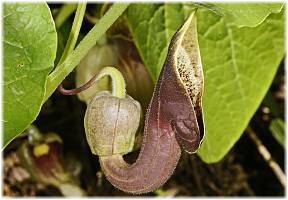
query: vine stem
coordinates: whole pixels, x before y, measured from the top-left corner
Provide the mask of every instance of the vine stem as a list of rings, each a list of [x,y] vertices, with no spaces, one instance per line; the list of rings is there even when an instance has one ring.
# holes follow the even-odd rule
[[[76,49],[72,51],[64,61],[64,62],[59,65],[48,77],[46,85],[46,92],[43,103],[48,99],[58,86],[65,78],[77,65],[81,60],[96,43],[103,35],[108,29],[118,18],[125,10],[129,4],[127,3],[114,3],[112,6],[99,21],[89,32],[83,39],[76,48]]]
[[[84,16],[86,8],[87,2],[82,2],[84,3],[79,3],[77,8],[76,13],[71,30],[69,36],[68,40],[63,53],[59,62],[58,65],[62,63],[67,57],[75,47],[78,37],[80,31]]]
[[[275,161],[272,157],[270,153],[266,147],[265,147],[261,141],[257,136],[253,129],[249,126],[246,130],[249,136],[256,146],[259,152],[263,158],[267,163],[274,173],[283,187],[285,188],[286,186],[286,178],[284,173],[280,167]]]
[[[55,21],[55,25],[57,29],[59,29],[65,21],[73,12],[77,7],[77,4],[73,4],[67,3],[69,4],[64,4],[59,11],[59,12],[56,17]]]
[[[84,91],[90,87],[96,82],[102,78],[106,76],[110,76],[112,80],[112,95],[119,98],[125,98],[126,94],[126,88],[125,81],[120,71],[113,67],[104,67],[99,73],[99,74],[94,75],[88,82],[81,86],[75,89],[68,90],[63,88],[62,84],[61,83],[58,87],[58,91],[65,95],[73,95],[81,92]]]

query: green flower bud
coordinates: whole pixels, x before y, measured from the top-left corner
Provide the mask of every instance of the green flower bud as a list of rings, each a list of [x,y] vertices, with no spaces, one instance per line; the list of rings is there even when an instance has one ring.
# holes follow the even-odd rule
[[[122,155],[132,151],[134,144],[135,137],[140,122],[141,108],[139,103],[132,98],[126,94],[126,98],[119,98],[111,95],[111,93],[107,91],[97,93],[92,97],[88,103],[84,121],[85,131],[88,143],[93,154],[101,156],[115,155],[118,154]]]

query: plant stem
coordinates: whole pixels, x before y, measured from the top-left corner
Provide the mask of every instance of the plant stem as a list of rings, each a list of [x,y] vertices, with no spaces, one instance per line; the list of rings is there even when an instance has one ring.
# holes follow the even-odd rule
[[[69,37],[66,44],[64,51],[58,64],[59,65],[64,61],[74,48],[76,44],[81,27],[85,12],[87,2],[82,2],[84,3],[79,3],[77,9],[73,24],[70,32]]]
[[[90,80],[83,85],[77,88],[73,89],[64,89],[61,83],[58,87],[58,91],[65,95],[74,95],[84,91],[91,87],[94,84],[102,78],[109,75],[112,80],[112,95],[117,97],[120,98],[125,98],[126,94],[126,88],[125,81],[120,71],[113,67],[104,67],[99,73],[94,75]]]
[[[64,4],[61,8],[59,12],[56,17],[55,21],[55,25],[57,29],[59,29],[65,21],[73,12],[77,7],[77,4],[73,4],[67,3],[69,4]]]
[[[81,60],[96,43],[103,35],[108,29],[118,18],[125,10],[129,4],[120,3],[116,3],[112,5],[112,6],[99,21],[89,32],[83,39],[76,48],[76,49],[72,51],[64,61],[64,62],[59,65],[48,77],[46,85],[46,92],[43,103],[48,99],[58,86],[65,78],[77,65]]]
[[[120,98],[125,98],[126,94],[126,88],[125,81],[120,71],[117,69],[113,67],[106,67],[102,69],[99,74],[99,79],[107,75],[111,77],[112,81],[112,95],[117,97]]]
[[[249,127],[245,130],[248,134],[248,135],[252,140],[257,147],[258,150],[261,155],[267,163],[274,173],[283,187],[285,188],[286,186],[286,178],[284,173],[280,167],[275,161],[268,150],[263,144],[251,127]]]

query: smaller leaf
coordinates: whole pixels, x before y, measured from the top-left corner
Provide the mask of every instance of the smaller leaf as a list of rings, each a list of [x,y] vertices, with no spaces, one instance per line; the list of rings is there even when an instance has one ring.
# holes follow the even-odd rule
[[[280,144],[284,147],[285,147],[285,131],[284,122],[281,118],[277,118],[273,120],[272,121],[270,124],[269,129],[274,137],[279,143]]]
[[[271,13],[279,13],[284,5],[281,3],[228,3],[230,4],[224,3],[205,4],[199,3],[201,4],[198,4],[211,10],[217,14],[223,16],[227,22],[232,23],[238,26],[239,27],[253,27],[257,26],[263,22]]]

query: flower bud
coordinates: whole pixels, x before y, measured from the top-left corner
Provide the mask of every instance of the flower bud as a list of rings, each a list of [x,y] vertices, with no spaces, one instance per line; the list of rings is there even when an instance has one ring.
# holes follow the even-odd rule
[[[118,154],[122,155],[132,151],[134,145],[135,135],[137,131],[140,121],[141,108],[139,103],[129,96],[127,94],[126,98],[119,98],[111,95],[111,93],[107,91],[97,93],[92,97],[88,103],[84,121],[85,131],[88,143],[93,154],[101,156],[105,156]]]

